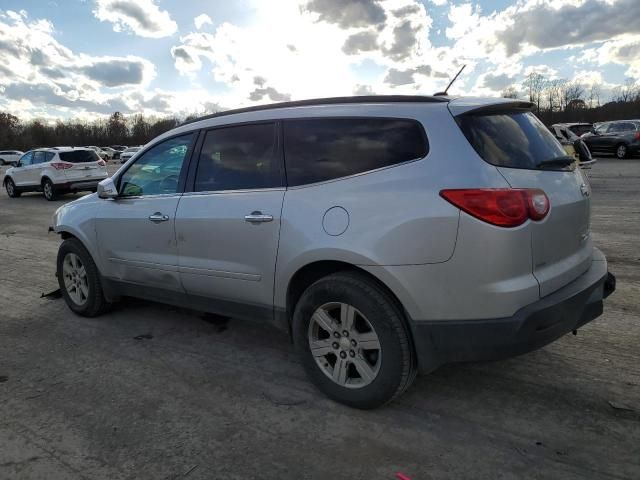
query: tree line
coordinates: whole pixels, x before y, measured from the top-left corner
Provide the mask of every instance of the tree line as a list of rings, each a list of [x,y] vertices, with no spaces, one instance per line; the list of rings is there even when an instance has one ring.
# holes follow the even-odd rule
[[[34,148],[60,146],[79,146],[142,145],[159,135],[181,124],[185,120],[175,117],[161,118],[145,116],[141,114],[126,116],[119,112],[115,112],[107,118],[90,121],[85,121],[77,119],[59,120],[52,124],[39,119],[35,119],[25,122],[21,121],[17,116],[6,112],[0,112],[0,150],[12,149],[26,151]],[[188,120],[195,117],[187,117]]]
[[[552,79],[533,71],[524,80],[519,88],[513,85],[508,87],[501,93],[504,98],[527,98],[534,106],[534,110],[538,117],[546,124],[569,122],[586,122],[590,123],[613,120],[632,119],[640,119],[640,85],[632,79],[627,79],[624,84],[616,87],[612,90],[606,103],[602,85],[598,83],[586,84],[575,80],[557,79]]]

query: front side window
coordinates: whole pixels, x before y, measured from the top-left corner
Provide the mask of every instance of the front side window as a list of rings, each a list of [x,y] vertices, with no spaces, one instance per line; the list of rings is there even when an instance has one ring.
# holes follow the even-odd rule
[[[285,160],[288,184],[292,186],[314,183],[352,175],[394,165],[424,157],[429,151],[423,129],[417,121],[405,119],[370,118],[322,118],[315,119],[287,120],[284,125]]]
[[[596,134],[602,135],[606,133],[610,127],[610,125],[608,124],[604,124],[599,126],[595,129]]]
[[[119,195],[123,197],[132,196],[144,196],[177,193],[180,175],[188,151],[194,136],[194,132],[181,136],[172,138],[155,145],[140,156],[126,171],[121,177],[119,183]]]
[[[195,180],[194,191],[213,191],[236,190],[269,188],[282,186],[280,162],[277,149],[276,123],[260,123],[225,127],[211,130],[206,133],[199,158]]]
[[[22,167],[23,166],[27,166],[32,164],[32,163],[34,152],[27,152],[21,157],[19,161]]]

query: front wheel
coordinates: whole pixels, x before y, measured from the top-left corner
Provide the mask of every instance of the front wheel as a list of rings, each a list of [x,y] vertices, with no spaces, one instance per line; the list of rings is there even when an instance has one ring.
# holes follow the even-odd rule
[[[409,336],[404,324],[403,314],[385,290],[364,275],[356,272],[347,272],[330,275],[317,281],[304,292],[295,309],[293,321],[294,342],[304,368],[314,384],[329,397],[339,402],[356,408],[369,409],[381,406],[397,397],[409,387],[415,377],[416,371],[415,360]]]
[[[59,249],[57,259],[57,274],[59,286],[66,303],[71,310],[80,315],[88,317],[94,317],[105,311],[108,307],[108,303],[104,297],[98,270],[91,256],[79,240],[72,237],[63,241]]]
[[[8,196],[12,198],[20,197],[21,193],[21,192],[17,190],[15,184],[11,178],[8,178],[5,183],[5,188]]]
[[[626,145],[622,144],[621,144],[617,146],[616,151],[616,156],[618,159],[622,159],[626,158],[627,154],[627,149]]]

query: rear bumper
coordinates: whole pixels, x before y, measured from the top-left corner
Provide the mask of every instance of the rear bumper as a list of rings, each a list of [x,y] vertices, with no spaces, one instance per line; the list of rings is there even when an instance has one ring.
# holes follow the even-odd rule
[[[603,300],[615,290],[615,277],[607,271],[607,263],[605,257],[599,250],[595,249],[592,264],[589,270],[572,282],[559,290],[541,299],[518,310],[513,316],[506,318],[472,320],[412,321],[413,335],[420,371],[424,373],[432,370],[443,364],[457,362],[495,360],[518,355],[537,349],[580,327],[601,315],[603,311]]]

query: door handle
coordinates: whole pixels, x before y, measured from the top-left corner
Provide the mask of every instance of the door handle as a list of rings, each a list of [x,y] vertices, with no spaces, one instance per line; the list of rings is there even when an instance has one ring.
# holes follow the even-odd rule
[[[252,223],[258,223],[269,222],[273,221],[273,217],[272,215],[262,214],[262,212],[258,211],[254,211],[250,214],[245,216],[245,221]]]
[[[165,215],[160,212],[155,212],[155,213],[149,216],[148,219],[153,222],[156,223],[164,222],[169,220],[169,216]]]

